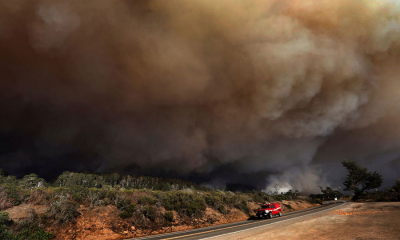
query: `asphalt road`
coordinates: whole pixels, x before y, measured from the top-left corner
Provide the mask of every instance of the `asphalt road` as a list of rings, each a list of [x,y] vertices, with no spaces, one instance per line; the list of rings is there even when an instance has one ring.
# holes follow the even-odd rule
[[[163,240],[182,239],[189,240],[206,239],[220,236],[229,235],[234,233],[248,230],[286,221],[292,219],[325,211],[332,210],[347,203],[345,202],[338,202],[335,204],[328,204],[300,211],[293,212],[285,214],[281,217],[275,217],[272,219],[260,219],[250,220],[239,222],[215,226],[203,228],[195,229],[187,231],[150,236],[142,238],[137,238],[134,240],[158,240],[165,239]]]

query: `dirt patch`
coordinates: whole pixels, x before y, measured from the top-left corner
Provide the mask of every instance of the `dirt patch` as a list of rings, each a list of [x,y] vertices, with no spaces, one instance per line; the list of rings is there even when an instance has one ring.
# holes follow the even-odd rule
[[[289,220],[284,222],[247,231],[236,234],[228,235],[230,239],[244,239],[248,240],[253,239],[333,239],[390,239],[400,239],[400,203],[351,203],[344,206],[343,208],[329,212],[324,212],[309,216]],[[215,238],[215,240],[227,239],[227,235],[223,237]]]
[[[33,209],[37,214],[41,214],[46,212],[48,208],[47,206],[43,205],[42,205],[22,204],[21,205],[10,208],[6,210],[5,211],[9,213],[10,218],[14,221],[17,222],[24,219],[28,217],[29,211],[31,209]]]

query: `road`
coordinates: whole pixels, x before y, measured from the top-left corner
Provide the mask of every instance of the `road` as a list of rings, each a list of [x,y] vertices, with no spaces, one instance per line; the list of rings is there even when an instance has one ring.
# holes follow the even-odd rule
[[[299,218],[304,216],[331,210],[343,206],[347,202],[339,202],[336,204],[328,204],[300,211],[293,212],[285,214],[281,217],[275,217],[272,219],[260,219],[250,220],[239,222],[215,226],[191,230],[187,231],[170,233],[166,234],[157,235],[134,239],[137,240],[170,240],[174,239],[179,240],[186,239],[184,240],[206,239],[228,235],[239,232],[246,231],[252,229],[257,228],[290,220],[295,218]]]

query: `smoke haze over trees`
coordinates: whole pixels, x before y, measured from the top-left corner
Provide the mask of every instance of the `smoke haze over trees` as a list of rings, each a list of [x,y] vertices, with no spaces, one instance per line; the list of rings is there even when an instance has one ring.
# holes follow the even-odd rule
[[[40,177],[54,177],[65,171],[84,171],[136,173],[164,176],[179,176],[218,187],[238,183],[271,190],[278,182],[282,190],[318,191],[320,185],[340,186],[345,174],[340,164],[343,159],[354,159],[372,171],[379,170],[384,180],[383,186],[391,186],[400,173],[400,67],[400,7],[396,1],[266,0],[219,0],[80,1],[76,0],[0,0],[0,112],[0,167],[13,174],[24,175],[35,171]]]

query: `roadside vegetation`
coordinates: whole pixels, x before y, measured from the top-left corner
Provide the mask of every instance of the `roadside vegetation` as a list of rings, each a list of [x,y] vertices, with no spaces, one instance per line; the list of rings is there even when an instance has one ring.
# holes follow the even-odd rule
[[[290,191],[284,194],[269,194],[258,191],[251,191],[246,193],[217,190],[212,189],[189,182],[175,179],[169,179],[123,175],[115,173],[111,174],[92,174],[68,172],[64,172],[53,182],[47,182],[35,174],[29,174],[20,179],[0,171],[0,214],[4,220],[0,224],[0,239],[50,239],[54,236],[44,230],[48,227],[64,224],[74,224],[80,215],[79,207],[93,208],[112,205],[119,209],[119,217],[131,225],[141,229],[157,229],[170,226],[174,223],[176,217],[189,223],[202,218],[207,208],[213,209],[220,214],[227,215],[235,208],[249,216],[253,214],[252,206],[269,202],[298,199],[299,191]],[[32,217],[22,228],[22,223],[13,223],[4,210],[21,204],[42,205],[48,206],[47,211],[38,215],[32,209]],[[211,224],[216,220],[209,219]]]

